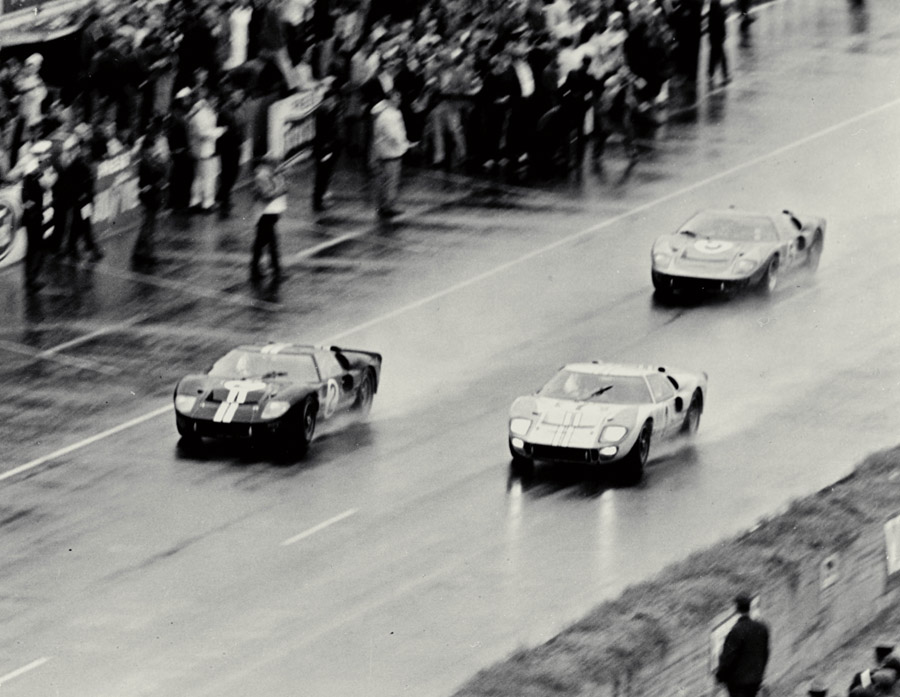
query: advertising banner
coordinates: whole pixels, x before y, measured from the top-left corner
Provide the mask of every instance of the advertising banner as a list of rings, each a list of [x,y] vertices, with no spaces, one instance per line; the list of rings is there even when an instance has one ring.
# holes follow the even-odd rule
[[[91,218],[97,232],[117,224],[128,224],[131,218],[137,215],[139,204],[138,170],[139,158],[136,153],[125,151],[119,155],[104,160],[98,164],[94,203]],[[27,237],[21,225],[21,203],[20,188],[18,184],[0,190],[0,267],[8,266],[24,258],[27,245]],[[47,223],[52,223],[52,198],[48,193],[45,197],[47,206],[44,212]],[[48,227],[45,237],[53,230]]]
[[[302,158],[309,156],[315,134],[315,110],[321,102],[325,87],[320,86],[310,90],[303,91],[276,102],[269,107],[268,118],[268,152],[281,159]]]
[[[121,215],[137,209],[139,205],[138,167],[139,161],[138,155],[130,151],[126,151],[118,155],[104,160],[97,165],[97,180],[92,219],[95,226],[101,223],[115,224]]]
[[[24,229],[20,225],[21,213],[19,187],[0,189],[0,267],[5,267],[21,260],[25,256],[27,241]]]
[[[900,516],[896,516],[884,524],[885,548],[885,552],[887,568],[887,574],[890,576],[900,571]]]

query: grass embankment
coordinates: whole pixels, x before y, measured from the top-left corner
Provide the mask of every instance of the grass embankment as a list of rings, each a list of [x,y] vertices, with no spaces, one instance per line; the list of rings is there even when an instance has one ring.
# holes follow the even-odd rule
[[[868,456],[849,476],[830,487],[792,503],[783,514],[761,521],[759,526],[668,567],[651,580],[629,587],[619,598],[602,603],[581,620],[542,645],[518,651],[509,658],[482,671],[456,692],[456,697],[551,697],[555,695],[578,695],[592,686],[613,683],[664,662],[677,638],[692,630],[706,634],[711,623],[742,589],[762,589],[777,579],[796,585],[802,562],[821,556],[823,550],[839,552],[854,542],[864,527],[893,517],[900,505],[900,446]]]

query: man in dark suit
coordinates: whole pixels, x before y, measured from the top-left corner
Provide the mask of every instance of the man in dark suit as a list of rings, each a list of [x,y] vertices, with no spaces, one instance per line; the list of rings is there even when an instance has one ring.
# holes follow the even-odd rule
[[[725,638],[716,673],[716,679],[725,685],[731,697],[755,697],[761,686],[769,656],[769,631],[766,624],[749,616],[751,603],[751,597],[746,594],[741,594],[735,599],[736,609],[740,616]]]

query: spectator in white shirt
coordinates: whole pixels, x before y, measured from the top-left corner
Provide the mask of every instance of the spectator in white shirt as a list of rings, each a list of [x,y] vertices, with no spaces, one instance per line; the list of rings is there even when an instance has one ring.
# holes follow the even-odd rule
[[[390,219],[402,213],[395,206],[399,191],[402,158],[410,146],[403,118],[399,109],[400,97],[397,92],[391,92],[388,96],[374,105],[371,111],[373,119],[372,157],[377,209],[378,216],[383,219]]]
[[[215,204],[216,184],[218,172],[218,162],[216,154],[216,142],[225,130],[217,125],[217,115],[213,107],[203,95],[201,90],[201,95],[189,113],[189,127],[191,150],[196,163],[196,174],[192,185],[190,206],[192,210],[204,213],[211,213]]]

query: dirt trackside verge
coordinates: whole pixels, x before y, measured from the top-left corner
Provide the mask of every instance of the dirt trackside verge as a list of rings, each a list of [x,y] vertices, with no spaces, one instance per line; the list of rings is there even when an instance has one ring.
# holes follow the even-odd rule
[[[665,568],[656,578],[627,588],[619,598],[601,604],[584,618],[541,646],[522,650],[477,674],[456,692],[454,697],[535,697],[603,695],[660,697],[711,694],[716,688],[710,672],[715,649],[711,632],[729,616],[735,594],[745,588],[759,594],[761,615],[772,627],[772,655],[767,673],[768,685],[786,685],[862,629],[898,599],[900,584],[886,573],[884,524],[900,512],[900,446],[871,455],[846,478],[810,496],[794,501],[784,513],[760,522],[757,527]]]

